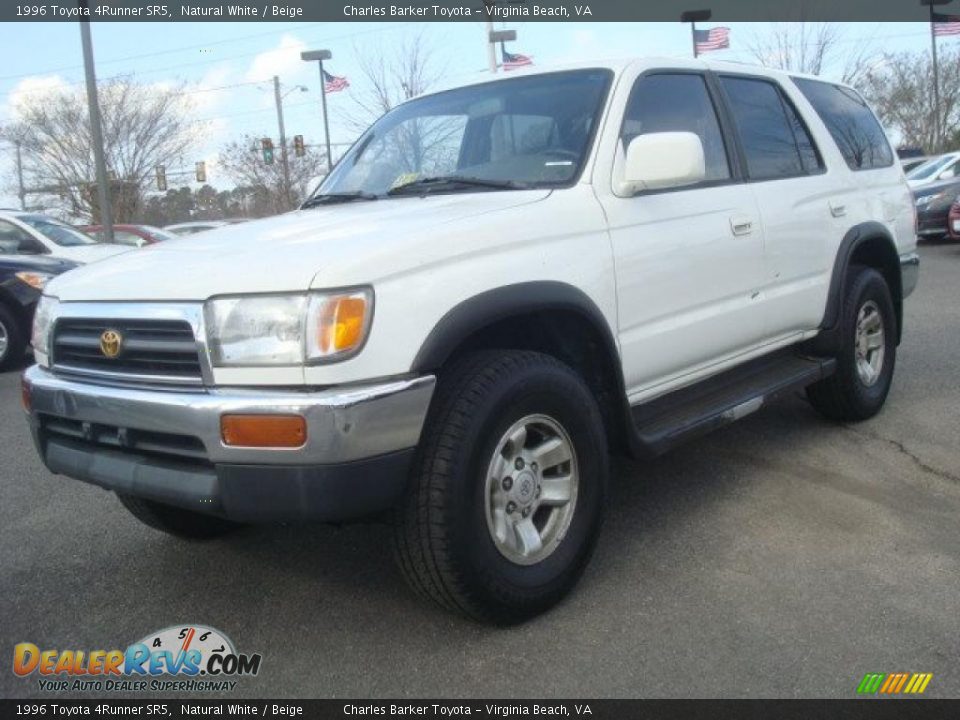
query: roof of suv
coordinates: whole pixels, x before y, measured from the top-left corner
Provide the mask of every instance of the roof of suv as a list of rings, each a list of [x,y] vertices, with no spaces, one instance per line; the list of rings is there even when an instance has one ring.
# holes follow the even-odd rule
[[[600,60],[569,62],[538,66],[527,66],[492,76],[486,71],[479,72],[473,77],[459,80],[417,97],[424,97],[461,87],[486,83],[498,80],[583,69],[605,68],[619,73],[634,65],[671,68],[710,70],[721,72],[747,73],[775,78],[782,80],[792,77],[824,81],[837,85],[848,87],[844,83],[810,74],[779,69],[748,63],[663,56],[639,56],[626,58],[609,58]]]

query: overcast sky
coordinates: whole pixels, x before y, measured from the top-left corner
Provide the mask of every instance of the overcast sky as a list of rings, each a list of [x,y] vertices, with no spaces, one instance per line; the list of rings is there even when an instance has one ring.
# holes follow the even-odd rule
[[[246,23],[93,23],[93,37],[99,78],[128,73],[144,83],[187,83],[196,118],[206,120],[194,154],[183,159],[185,167],[200,159],[207,160],[210,183],[227,188],[231,183],[216,171],[215,159],[219,146],[246,133],[258,136],[278,136],[271,81],[276,74],[286,86],[307,85],[309,92],[293,92],[284,100],[287,135],[303,134],[308,144],[321,144],[323,134],[316,63],[303,63],[298,56],[303,49],[329,48],[334,56],[326,68],[333,74],[347,76],[354,88],[329,97],[332,142],[350,142],[354,136],[338,119],[338,114],[351,104],[350,93],[362,89],[362,79],[357,71],[357,56],[381,49],[389,50],[420,34],[450,83],[482,74],[487,66],[483,23]],[[530,55],[539,67],[568,61],[642,55],[690,56],[691,46],[688,26],[677,23],[529,23],[509,23],[519,36],[507,49]],[[0,126],[14,117],[17,103],[28,93],[42,93],[45,88],[82,84],[83,74],[79,32],[76,23],[0,23]],[[854,48],[867,42],[887,51],[929,51],[929,27],[924,23],[842,23],[842,47]],[[710,54],[717,59],[757,62],[746,46],[770,30],[764,23],[730,23],[732,48]],[[0,149],[0,207],[14,207],[17,201],[9,186],[13,177],[13,153],[5,146]],[[960,43],[960,38],[941,38],[940,44]]]

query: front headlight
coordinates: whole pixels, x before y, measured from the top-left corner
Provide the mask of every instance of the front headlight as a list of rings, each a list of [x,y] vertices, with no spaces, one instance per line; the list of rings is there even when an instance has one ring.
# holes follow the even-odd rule
[[[212,299],[206,303],[205,309],[208,343],[213,364],[219,367],[290,365],[338,361],[350,356],[362,347],[369,329],[373,308],[373,290],[361,289],[323,293],[223,297]]]
[[[56,316],[59,303],[57,298],[46,296],[41,296],[35,311],[31,339],[31,344],[36,352],[48,354],[48,344],[50,331]]]
[[[41,290],[44,288],[47,283],[54,275],[48,273],[23,271],[15,273],[15,276],[21,281],[36,289]]]

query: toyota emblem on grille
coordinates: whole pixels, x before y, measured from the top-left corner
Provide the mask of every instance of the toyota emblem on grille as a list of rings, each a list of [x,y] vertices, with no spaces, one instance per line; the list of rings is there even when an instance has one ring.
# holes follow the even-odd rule
[[[103,332],[100,337],[100,349],[103,355],[108,358],[116,358],[120,353],[123,341],[122,335],[117,330],[108,329]]]

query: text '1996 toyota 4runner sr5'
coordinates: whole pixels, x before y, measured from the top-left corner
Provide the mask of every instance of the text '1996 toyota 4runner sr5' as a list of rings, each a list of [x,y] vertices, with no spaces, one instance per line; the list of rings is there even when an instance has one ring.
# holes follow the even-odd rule
[[[778,396],[805,388],[811,404],[832,420],[860,421],[880,411],[891,384],[906,298],[918,283],[915,220],[910,192],[879,122],[854,89],[816,79],[736,65],[648,59],[521,74],[418,97],[391,109],[358,139],[314,195],[296,212],[165,243],[90,265],[49,283],[37,313],[33,338],[37,364],[25,371],[23,394],[37,448],[49,470],[110,489],[135,516],[154,528],[189,538],[214,537],[240,524],[275,521],[338,521],[391,511],[399,564],[413,588],[426,598],[480,620],[514,623],[549,608],[569,591],[584,569],[602,526],[610,449],[646,456],[747,415]]]

